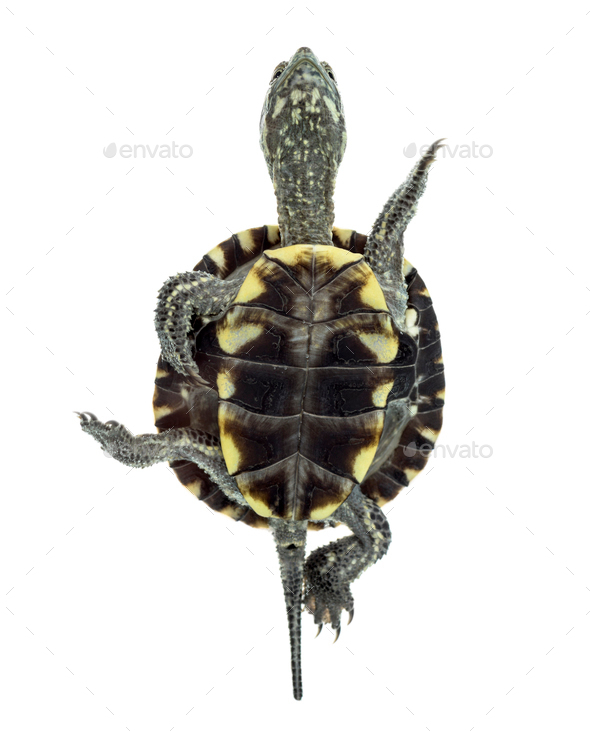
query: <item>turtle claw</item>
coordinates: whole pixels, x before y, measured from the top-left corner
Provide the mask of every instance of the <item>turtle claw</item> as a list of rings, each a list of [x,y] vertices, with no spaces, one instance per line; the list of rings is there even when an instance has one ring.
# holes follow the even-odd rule
[[[124,426],[113,420],[108,421],[104,423],[97,419],[95,415],[90,412],[76,412],[80,419],[82,430],[91,436],[99,443],[106,454],[125,463],[134,437],[132,433]]]
[[[89,412],[79,412],[75,411],[74,413],[77,414],[80,420],[83,424],[88,423],[92,421],[97,421],[97,418],[93,413]]]
[[[347,624],[348,625],[352,622],[354,615],[354,608],[355,607],[351,608],[349,612],[349,616]]]
[[[316,625],[318,625],[317,638],[325,624],[331,625],[332,630],[335,634],[334,642],[336,642],[341,632],[341,615],[343,608],[347,611],[350,617],[353,613],[353,605],[354,601],[348,583],[339,590],[324,588],[323,589],[318,586],[309,587],[308,593],[305,599],[305,607],[309,613],[313,615]]]

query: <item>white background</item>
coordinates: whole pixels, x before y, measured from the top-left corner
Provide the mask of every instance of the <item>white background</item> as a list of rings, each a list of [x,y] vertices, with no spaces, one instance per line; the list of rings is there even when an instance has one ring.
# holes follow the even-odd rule
[[[3,384],[4,472],[0,534],[2,553],[2,729],[170,731],[206,728],[373,728],[442,731],[590,728],[588,703],[590,626],[587,448],[589,287],[587,148],[590,21],[587,3],[371,3],[222,3],[78,3],[11,0],[1,12],[3,216]],[[404,147],[446,137],[451,151],[440,155],[406,238],[406,253],[427,282],[439,314],[448,382],[446,419],[440,442],[452,451],[465,444],[490,445],[492,457],[438,454],[405,494],[388,506],[394,538],[389,555],[353,586],[357,615],[334,646],[326,629],[316,641],[310,616],[303,623],[304,700],[292,701],[283,595],[271,536],[213,514],[183,489],[165,465],[133,472],[105,456],[81,430],[73,410],[91,410],[104,420],[115,417],[137,433],[153,431],[151,401],[158,346],[152,320],[157,291],[168,275],[187,270],[230,232],[277,221],[274,196],[258,144],[258,117],[271,71],[304,44],[335,69],[346,110],[349,140],[336,191],[336,224],[365,232],[416,160],[403,156]],[[106,144],[168,144],[173,140],[195,150],[190,159],[108,159],[101,153]],[[462,145],[491,145],[492,156],[461,158]],[[312,548],[330,536],[312,534]]]

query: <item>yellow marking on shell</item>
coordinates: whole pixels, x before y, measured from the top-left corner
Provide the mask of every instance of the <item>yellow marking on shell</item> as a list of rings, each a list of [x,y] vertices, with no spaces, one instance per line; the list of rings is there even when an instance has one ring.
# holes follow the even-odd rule
[[[220,399],[227,399],[231,397],[235,391],[235,386],[232,380],[230,373],[223,371],[218,374],[217,381],[217,388]]]
[[[239,242],[242,249],[253,254],[257,253],[256,252],[256,245],[254,241],[250,230],[247,230],[237,233],[237,237]]]
[[[363,258],[362,255],[353,253],[345,249],[332,246],[316,245],[315,248],[316,263],[321,266],[326,266],[329,270],[331,267],[334,274],[343,267],[355,261],[359,261]]]
[[[190,397],[190,392],[187,386],[182,386],[180,390],[181,397],[182,397],[186,404],[187,402],[188,404]]]
[[[417,325],[418,315],[417,311],[412,308],[408,308],[406,312],[405,321],[405,331],[413,337],[417,337],[419,334],[419,328]]]
[[[393,380],[389,380],[378,386],[373,390],[372,397],[373,404],[377,407],[382,408],[386,406],[387,397],[392,387],[394,382]]]
[[[382,434],[384,419],[384,412],[373,412],[374,416],[370,423],[366,427],[372,430],[373,436],[372,440],[358,451],[354,459],[352,470],[353,477],[359,483],[361,483],[372,463]]]
[[[445,390],[444,388],[435,393],[435,397],[444,401],[445,399]]]
[[[174,412],[175,408],[165,404],[157,406],[153,405],[154,416],[156,421]]]
[[[310,512],[310,520],[322,520],[330,516],[342,503],[342,501],[336,501],[320,508],[312,509]]]
[[[219,245],[208,252],[208,255],[218,267],[222,270],[226,270],[226,263],[225,254]],[[190,285],[186,288],[189,289]]]
[[[278,243],[280,238],[278,225],[267,225],[267,239],[272,246]]]
[[[412,264],[406,259],[404,257],[403,266],[403,274],[405,278],[414,268]]]
[[[185,485],[184,483],[184,487],[193,495],[198,498],[200,497],[202,484],[202,480],[197,480]]]
[[[376,278],[372,273],[367,265],[368,275],[369,275],[364,285],[359,289],[359,295],[363,304],[376,310],[381,310],[388,311],[387,305],[384,296],[383,292]]]
[[[280,97],[276,100],[272,116],[272,118],[276,118],[280,113],[285,105],[287,100],[287,96],[282,96],[284,97]]]
[[[239,291],[233,303],[245,303],[253,301],[266,291],[266,287],[265,283],[260,277],[260,267],[255,266],[248,274]]]
[[[353,230],[351,229],[345,229],[334,227],[333,231],[337,236],[340,240],[344,247],[345,246],[349,245],[350,240]]]
[[[331,114],[333,119],[335,123],[338,123],[340,118],[340,114],[337,109],[336,106],[331,98],[325,95],[323,98],[326,105]]]
[[[260,324],[248,323],[240,323],[239,318],[235,316],[234,311],[230,311],[223,321],[222,325],[218,327],[217,332],[218,343],[222,350],[229,354],[236,354],[246,345],[261,335],[264,331],[264,327]]]
[[[306,244],[307,245],[297,245],[266,252],[266,256],[273,261],[279,261],[288,266],[297,266],[301,261],[306,259],[310,260],[313,247],[314,246]]]
[[[359,339],[365,346],[371,350],[375,357],[377,363],[387,363],[393,361],[396,356],[399,342],[397,337],[394,333],[390,322],[388,319],[384,324],[386,332],[374,333],[357,332],[356,334]]]
[[[156,380],[164,378],[168,376],[169,374],[170,373],[166,370],[159,367],[158,366],[156,373]]]
[[[243,506],[235,504],[231,504],[221,508],[218,512],[223,514],[234,519],[238,519],[242,514]]]
[[[409,482],[413,480],[419,473],[422,470],[416,470],[409,468],[407,468],[403,470]]]
[[[437,439],[440,433],[440,428],[439,430],[435,430],[425,425],[420,425],[418,428],[420,435],[433,442]]]
[[[252,496],[247,490],[243,490],[242,493],[244,497],[252,509],[259,515],[263,517],[272,517],[272,511],[264,501],[258,498]]]
[[[425,286],[422,291],[419,293],[421,296],[430,298],[430,295],[428,290]]]
[[[241,460],[241,456],[239,448],[230,430],[231,424],[231,420],[226,420],[224,409],[220,408],[218,413],[218,417],[220,433],[220,441],[223,455],[229,474],[233,475],[238,472]]]
[[[355,458],[352,469],[352,473],[355,480],[360,484],[364,478],[373,461],[377,449],[378,441],[377,439],[375,442],[359,451],[359,452]]]

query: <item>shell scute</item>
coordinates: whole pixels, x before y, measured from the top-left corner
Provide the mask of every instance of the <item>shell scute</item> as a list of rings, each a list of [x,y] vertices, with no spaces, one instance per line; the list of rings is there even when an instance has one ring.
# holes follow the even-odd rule
[[[233,504],[199,467],[187,462],[171,463],[181,482],[211,508],[255,527],[266,527],[270,516],[299,519],[310,518],[309,529],[321,528],[359,481],[362,491],[381,505],[394,498],[424,466],[442,424],[444,377],[437,321],[428,292],[416,269],[407,260],[404,265],[411,318],[408,330],[398,333],[389,317],[382,291],[362,256],[367,237],[350,230],[333,229],[334,247],[316,247],[314,266],[310,267],[313,247],[294,252],[279,248],[280,236],[277,226],[265,226],[234,234],[194,267],[225,279],[249,269],[249,275],[226,315],[196,332],[194,354],[204,386],[172,372],[165,362],[160,361],[154,398],[158,429],[190,425],[198,429],[215,422],[215,432],[230,434],[236,479],[249,507]],[[405,417],[398,427],[382,431],[384,411],[398,402]],[[295,440],[297,420],[302,428]]]

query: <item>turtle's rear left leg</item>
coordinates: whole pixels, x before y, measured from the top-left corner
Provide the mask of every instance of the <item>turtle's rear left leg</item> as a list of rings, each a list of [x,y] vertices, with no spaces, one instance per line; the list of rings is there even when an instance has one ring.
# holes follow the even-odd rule
[[[355,487],[348,499],[338,508],[330,518],[346,524],[354,534],[314,550],[306,560],[304,574],[305,588],[304,601],[307,609],[314,617],[314,622],[322,627],[324,623],[330,623],[335,631],[337,640],[341,625],[340,619],[342,610],[346,609],[351,621],[354,609],[354,602],[349,585],[387,552],[391,541],[391,532],[385,516],[376,503],[362,493],[359,487]]]
[[[82,430],[90,435],[113,457],[125,465],[137,468],[149,467],[160,462],[186,460],[193,462],[208,474],[230,499],[243,505],[247,504],[238,489],[234,479],[229,474],[221,450],[218,438],[205,432],[190,428],[177,428],[155,434],[134,435],[125,427],[115,421],[101,422],[90,412],[79,414]]]

